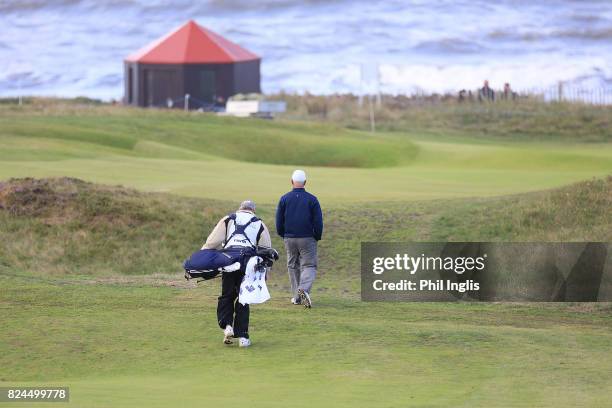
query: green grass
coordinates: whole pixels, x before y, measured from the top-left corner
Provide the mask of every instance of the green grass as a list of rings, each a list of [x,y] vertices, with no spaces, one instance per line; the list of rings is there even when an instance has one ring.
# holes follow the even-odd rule
[[[454,129],[440,117],[439,128],[373,135],[329,125],[217,118],[206,115],[125,109],[72,102],[47,104],[31,101],[26,107],[0,106],[0,177],[63,177],[58,179],[23,179],[0,182],[0,385],[68,385],[72,389],[70,407],[188,407],[238,405],[254,407],[545,407],[606,406],[612,395],[612,323],[610,304],[363,303],[358,300],[360,241],[612,241],[612,177],[612,146],[608,143],[585,143],[584,136],[538,137],[538,141]],[[320,247],[319,273],[313,292],[315,307],[309,311],[288,304],[289,293],[283,254],[270,275],[271,302],[253,307],[250,330],[254,345],[246,350],[223,346],[215,316],[219,281],[197,285],[183,281],[179,263],[200,245],[216,221],[248,196],[258,201],[258,213],[272,229],[276,199],[288,189],[288,177],[299,162],[311,176],[308,186],[322,201],[326,227]],[[282,250],[282,242],[273,235],[273,245]],[[96,184],[64,177],[78,177]]]
[[[64,406],[101,407],[143,407],[245,405],[256,407],[308,406],[437,407],[455,406],[476,407],[541,407],[606,406],[612,391],[612,323],[609,306],[463,304],[368,304],[327,295],[317,295],[317,307],[309,311],[290,305],[281,293],[267,304],[253,307],[251,331],[254,344],[248,351],[223,346],[215,321],[216,285],[210,283],[196,288],[177,288],[151,285],[145,282],[116,284],[101,282],[94,284],[76,281],[38,282],[29,279],[0,277],[0,307],[11,313],[2,315],[0,375],[3,384],[54,384],[71,386],[72,401]]]
[[[424,132],[371,134],[346,130],[333,125],[223,118],[207,115],[91,106],[51,105],[0,108],[0,179],[29,176],[35,177],[70,176],[105,184],[120,184],[148,191],[160,191],[189,196],[238,201],[248,197],[271,205],[288,189],[288,179],[294,167],[304,167],[310,175],[309,187],[317,194],[324,206],[352,202],[393,201],[412,201],[466,197],[489,197],[552,188],[612,172],[612,145],[608,143],[585,143],[575,140],[530,142],[483,139],[467,132],[459,137]]]
[[[222,346],[215,316],[218,280],[198,285],[183,281],[179,261],[199,246],[205,234],[223,213],[233,210],[232,203],[179,197],[92,184],[70,179],[48,180],[14,180],[0,185],[0,320],[0,383],[4,385],[59,385],[71,387],[71,406],[102,407],[152,407],[245,404],[255,407],[307,406],[440,407],[543,407],[604,406],[612,394],[612,321],[610,304],[363,303],[359,301],[359,243],[363,240],[610,240],[612,178],[585,182],[558,190],[500,198],[400,204],[374,203],[326,209],[326,232],[320,248],[320,270],[313,294],[317,306],[310,311],[288,304],[289,291],[283,256],[271,273],[269,284],[273,300],[253,308],[250,332],[255,345],[246,350]],[[273,207],[265,204],[258,213],[266,220],[272,219]],[[273,245],[283,248],[276,236]]]
[[[111,153],[140,157],[162,157],[187,158],[205,160],[212,156],[251,163],[294,164],[317,166],[352,167],[376,167],[393,166],[410,160],[416,153],[414,145],[408,141],[389,137],[375,138],[365,132],[353,131],[331,125],[295,124],[271,122],[262,120],[242,120],[236,118],[168,111],[160,112],[124,108],[96,107],[74,111],[67,107],[52,106],[51,111],[28,108],[23,112],[8,108],[0,109],[0,125],[7,140],[34,138],[40,143],[52,141],[87,144],[88,148],[99,148],[102,155]],[[29,160],[28,150],[9,145],[5,147],[3,153],[12,160]],[[60,145],[55,151],[60,153],[59,159],[65,151]]]
[[[118,275],[166,274],[178,270],[183,259],[199,247],[220,218],[236,209],[236,203],[207,199],[183,198],[167,194],[142,193],[119,187],[102,186],[71,179],[32,180],[11,180],[0,185],[0,264],[13,269],[30,271],[41,270],[47,275],[74,275],[107,276]],[[604,180],[593,180],[546,192],[532,193],[500,198],[443,200],[431,202],[348,204],[324,208],[325,238],[320,244],[321,274],[334,276],[329,282],[330,289],[345,285],[356,292],[358,287],[360,241],[608,241],[612,239],[612,176]],[[282,249],[282,243],[274,232],[274,205],[263,204],[257,212],[271,228],[274,246]]]

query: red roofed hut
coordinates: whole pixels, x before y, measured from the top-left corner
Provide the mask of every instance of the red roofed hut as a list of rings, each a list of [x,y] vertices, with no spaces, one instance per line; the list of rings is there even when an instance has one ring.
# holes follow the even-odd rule
[[[192,21],[188,22],[182,26],[126,58],[125,63],[125,100],[126,104],[146,107],[153,106],[168,106],[169,101],[183,105],[182,101],[186,94],[190,95],[189,108],[197,108],[214,103],[225,102],[230,96],[240,93],[260,93],[260,57],[230,41]]]

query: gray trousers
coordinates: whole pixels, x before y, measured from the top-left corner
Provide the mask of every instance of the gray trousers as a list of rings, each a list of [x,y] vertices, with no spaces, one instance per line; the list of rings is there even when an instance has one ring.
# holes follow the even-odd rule
[[[298,289],[302,289],[309,294],[316,276],[317,260],[317,241],[311,237],[307,238],[284,238],[284,242],[287,253],[287,264],[293,297],[297,299],[297,293]]]

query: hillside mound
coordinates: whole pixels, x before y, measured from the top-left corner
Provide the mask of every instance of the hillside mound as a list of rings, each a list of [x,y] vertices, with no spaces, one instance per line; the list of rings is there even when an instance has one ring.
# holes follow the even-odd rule
[[[416,145],[402,137],[351,130],[330,124],[278,121],[225,117],[218,117],[213,115],[157,110],[127,109],[123,107],[101,106],[80,107],[59,103],[42,106],[28,106],[19,112],[0,106],[0,134],[21,139],[34,139],[29,144],[45,142],[63,143],[71,147],[70,157],[88,157],[97,153],[128,155],[133,157],[178,159],[207,161],[217,157],[246,162],[311,166],[372,168],[395,166],[411,162],[418,153]],[[69,153],[62,150],[55,153],[61,157]]]
[[[183,259],[199,247],[220,217],[234,210],[236,203],[174,196],[169,194],[145,193],[118,186],[105,186],[70,178],[44,179],[24,178],[0,182],[0,268],[37,273],[93,275],[179,273]],[[612,237],[612,177],[583,182],[548,191],[486,199],[469,199],[404,203],[394,202],[324,207],[325,233],[320,246],[321,274],[333,269],[333,280],[358,279],[360,241],[609,241]],[[257,211],[272,229],[273,245],[279,249],[284,246],[273,230],[274,207],[263,205]]]
[[[440,240],[459,241],[570,241],[609,241],[612,237],[612,175],[602,179],[593,179],[550,190],[479,200],[456,200],[452,210],[447,209],[434,220],[432,231],[432,238]]]
[[[7,211],[11,215],[15,216],[40,218],[62,222],[73,222],[77,220],[93,219],[104,216],[110,222],[123,221],[134,224],[146,220],[141,217],[145,214],[143,205],[139,205],[129,198],[136,198],[138,194],[135,190],[97,185],[73,178],[65,177],[53,179],[36,179],[32,178],[12,179],[5,182],[0,182],[0,209]]]
[[[200,245],[205,233],[221,216],[223,207],[220,203],[151,193],[144,193],[118,186],[105,186],[70,178],[39,179],[25,178],[9,180],[0,184],[0,238],[0,265],[26,270],[43,271],[47,273],[108,274],[118,273],[135,274],[160,272],[167,273],[180,270],[181,260]]]

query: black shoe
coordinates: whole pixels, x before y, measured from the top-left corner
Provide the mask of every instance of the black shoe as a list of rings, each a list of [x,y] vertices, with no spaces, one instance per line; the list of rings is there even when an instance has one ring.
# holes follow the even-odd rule
[[[298,294],[300,298],[300,303],[304,305],[306,309],[307,308],[311,308],[312,306],[311,298],[310,298],[309,294],[302,289],[298,289]]]

